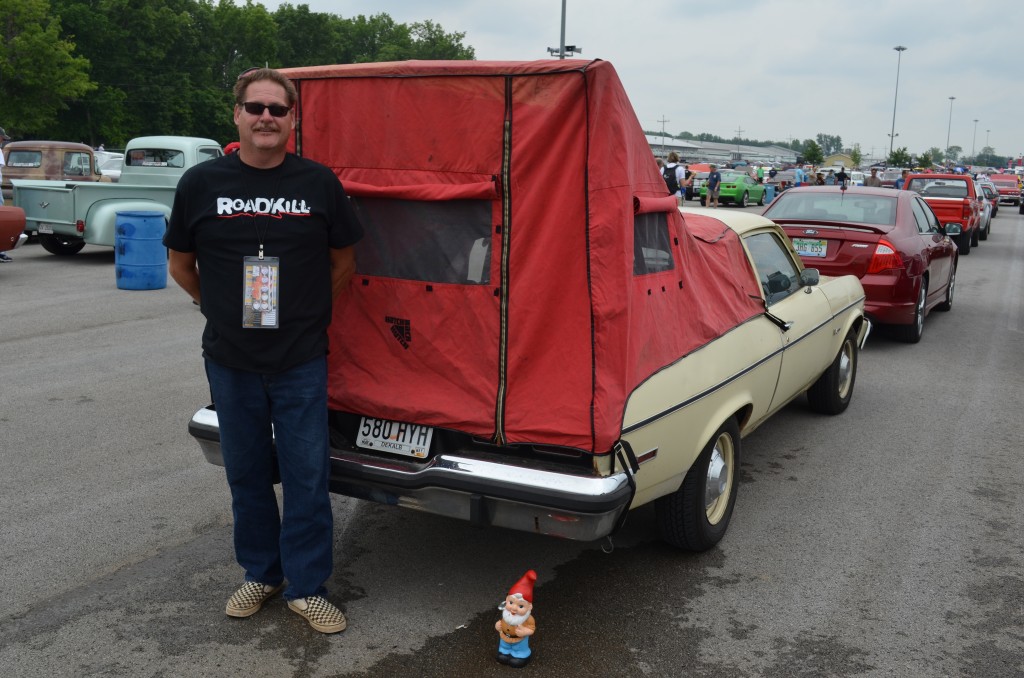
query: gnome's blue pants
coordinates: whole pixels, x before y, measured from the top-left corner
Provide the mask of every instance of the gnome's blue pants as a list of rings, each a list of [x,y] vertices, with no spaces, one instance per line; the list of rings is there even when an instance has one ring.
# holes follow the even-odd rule
[[[508,643],[499,637],[499,652],[503,654],[508,654],[516,658],[526,658],[531,655],[531,651],[529,647],[529,638],[525,636],[522,640],[516,643]]]

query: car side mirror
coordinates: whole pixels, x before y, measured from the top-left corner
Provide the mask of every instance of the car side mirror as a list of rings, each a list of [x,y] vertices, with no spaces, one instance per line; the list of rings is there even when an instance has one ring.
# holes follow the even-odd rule
[[[940,232],[942,232],[948,236],[954,236],[962,234],[962,225],[954,223],[951,223],[944,226],[945,227],[940,226]]]
[[[806,268],[801,271],[800,278],[800,283],[802,287],[808,287],[817,286],[820,281],[820,273],[818,269],[814,268]]]

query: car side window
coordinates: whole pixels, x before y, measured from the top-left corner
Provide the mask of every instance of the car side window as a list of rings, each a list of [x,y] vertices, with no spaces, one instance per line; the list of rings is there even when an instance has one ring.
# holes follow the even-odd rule
[[[935,216],[935,214],[925,201],[920,198],[913,198],[913,216],[918,222],[918,230],[924,234],[937,234],[939,231],[939,221]]]
[[[919,198],[915,198],[912,202],[912,209],[917,226],[918,233],[925,234],[931,232],[933,226],[928,217],[928,210],[922,207],[921,202],[922,202]]]
[[[752,259],[768,305],[771,305],[787,297],[800,287],[799,270],[789,251],[776,234],[765,232],[746,237],[744,241]]]

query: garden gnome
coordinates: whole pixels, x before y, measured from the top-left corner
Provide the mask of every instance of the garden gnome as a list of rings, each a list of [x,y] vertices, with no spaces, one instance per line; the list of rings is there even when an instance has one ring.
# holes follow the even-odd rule
[[[536,572],[529,569],[509,591],[507,597],[499,606],[502,611],[502,618],[494,625],[499,635],[499,648],[496,661],[514,668],[521,668],[527,665],[531,656],[529,639],[535,631],[535,621],[532,615],[534,584],[537,578]]]

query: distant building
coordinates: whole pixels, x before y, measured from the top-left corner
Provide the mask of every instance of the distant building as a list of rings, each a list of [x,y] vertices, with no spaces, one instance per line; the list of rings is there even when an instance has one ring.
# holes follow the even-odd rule
[[[707,162],[725,165],[742,162],[754,165],[786,165],[796,163],[797,153],[791,149],[779,146],[754,146],[741,144],[679,139],[668,136],[648,134],[647,140],[655,157],[666,158],[669,152],[675,151],[684,162]]]
[[[837,153],[825,157],[821,164],[822,167],[832,167],[841,165],[848,169],[853,169],[855,165],[852,158],[848,154]]]

